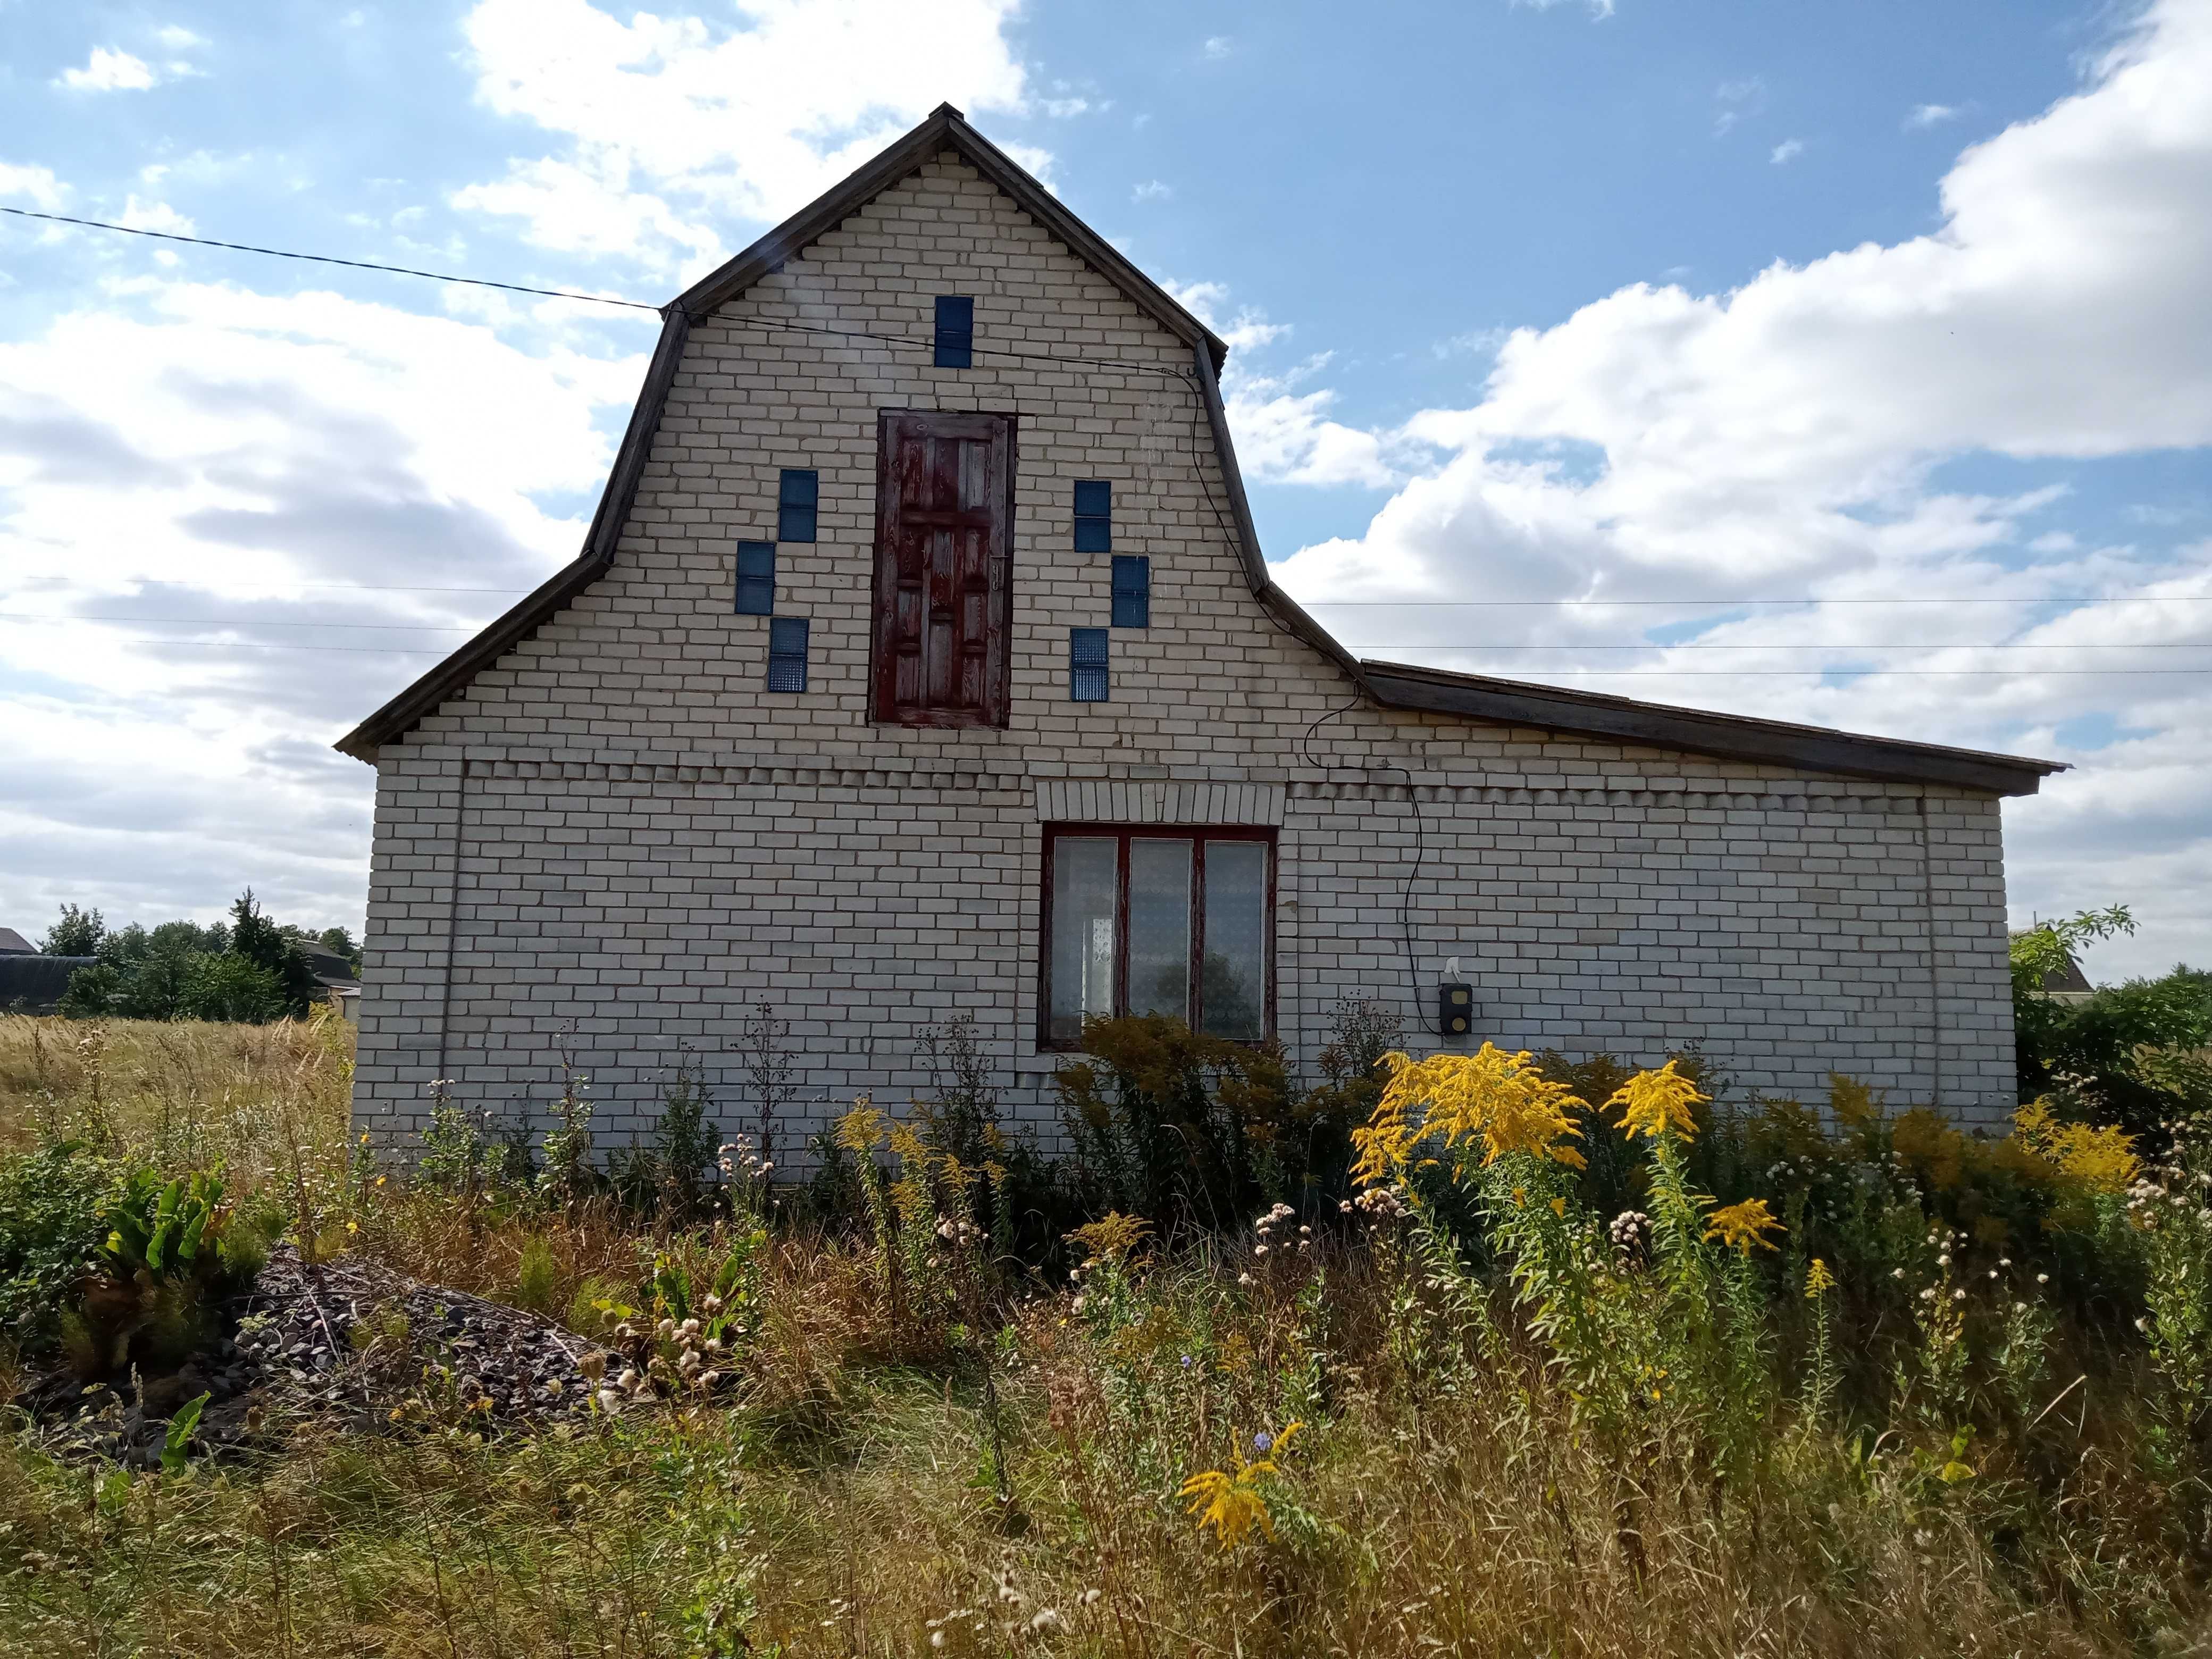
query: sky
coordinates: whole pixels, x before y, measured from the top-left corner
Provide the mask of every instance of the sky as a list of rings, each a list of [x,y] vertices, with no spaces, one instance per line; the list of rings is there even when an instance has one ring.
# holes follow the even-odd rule
[[[2074,769],[2004,808],[2014,921],[2124,902],[2141,927],[2088,956],[2100,981],[2212,957],[2212,2],[1473,0],[1351,7],[1311,0],[718,0],[647,12],[572,0],[0,5],[0,205],[659,305],[948,100],[1231,341],[1230,416],[1274,575],[1360,653],[2066,762]],[[65,900],[139,921],[216,917],[249,883],[282,920],[360,927],[374,775],[330,743],[578,550],[658,325],[649,313],[187,246],[0,215],[0,921],[35,937]]]

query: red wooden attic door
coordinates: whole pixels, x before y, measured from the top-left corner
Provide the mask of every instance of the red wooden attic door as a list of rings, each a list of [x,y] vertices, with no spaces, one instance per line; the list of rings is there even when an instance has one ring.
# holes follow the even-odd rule
[[[881,722],[932,726],[1006,726],[1009,720],[1011,524],[1013,476],[1013,416],[1007,415],[888,410],[880,414],[875,592],[874,718]]]

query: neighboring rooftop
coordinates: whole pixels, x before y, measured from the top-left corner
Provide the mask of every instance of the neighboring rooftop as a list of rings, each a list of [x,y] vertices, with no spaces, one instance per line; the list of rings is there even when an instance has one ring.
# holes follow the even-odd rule
[[[36,954],[36,948],[21,934],[11,928],[0,926],[0,954]]]

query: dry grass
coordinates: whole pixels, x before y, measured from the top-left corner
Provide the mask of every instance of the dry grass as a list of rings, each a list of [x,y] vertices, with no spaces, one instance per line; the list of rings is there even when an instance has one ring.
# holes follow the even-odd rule
[[[896,1301],[862,1248],[793,1227],[768,1252],[762,1325],[734,1406],[629,1412],[593,1432],[486,1444],[463,1432],[366,1441],[307,1437],[259,1468],[125,1477],[59,1467],[21,1443],[0,1452],[0,1652],[49,1655],[908,1654],[1318,1655],[2093,1655],[2212,1651],[2203,1597],[2202,1496],[2148,1471],[2119,1377],[2092,1379],[2019,1443],[1977,1451],[1974,1479],[1946,1484],[1921,1460],[1935,1442],[1834,1429],[1778,1433],[1769,1470],[1732,1492],[1658,1464],[1632,1471],[1592,1441],[1522,1337],[1480,1355],[1398,1255],[1349,1238],[1328,1246],[1326,1286],[1301,1297],[1310,1263],[1261,1267],[1243,1247],[1157,1265],[1085,1310],[1063,1290],[1009,1288],[994,1355],[1011,1505],[1002,1504],[973,1352]],[[153,1158],[226,1160],[241,1187],[335,1191],[346,1158],[344,1029],[117,1026],[91,1073],[66,1024],[0,1020],[0,1145],[92,1127]],[[568,1212],[464,1207],[389,1185],[365,1204],[358,1246],[428,1279],[507,1295],[526,1239],[550,1243],[564,1299],[592,1277],[632,1279],[659,1239],[603,1206]],[[1226,1550],[1194,1529],[1176,1488],[1270,1428],[1297,1398],[1307,1418],[1271,1498],[1274,1532]]]

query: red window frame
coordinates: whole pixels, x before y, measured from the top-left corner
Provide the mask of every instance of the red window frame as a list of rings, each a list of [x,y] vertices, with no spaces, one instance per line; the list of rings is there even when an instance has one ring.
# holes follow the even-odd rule
[[[1079,1039],[1055,1038],[1051,1030],[1055,844],[1062,837],[1116,841],[1115,921],[1115,948],[1114,1012],[1118,1018],[1128,1012],[1130,843],[1137,840],[1188,840],[1194,843],[1190,914],[1190,955],[1186,1020],[1194,1032],[1203,1030],[1205,890],[1205,843],[1210,841],[1258,842],[1266,847],[1261,947],[1263,988],[1261,1036],[1253,1039],[1230,1039],[1258,1046],[1275,1040],[1277,993],[1276,912],[1279,836],[1273,827],[1191,824],[1123,824],[1057,822],[1044,824],[1041,844],[1041,896],[1037,988],[1037,1038],[1040,1052],[1079,1052]]]
[[[1007,727],[1011,712],[1012,556],[1018,420],[1012,413],[879,410],[871,693],[874,722],[922,728]],[[963,519],[988,512],[983,592],[976,597],[960,574],[926,564],[916,573],[903,545],[912,536],[907,472],[928,465],[931,440],[976,441],[988,445],[982,506],[964,510],[939,505],[924,510],[926,520],[959,536]],[[977,694],[972,704],[929,702],[928,649],[938,632],[963,666],[974,647],[980,647]],[[902,702],[897,692],[902,663],[912,664],[923,683],[918,697]],[[929,495],[959,489],[957,471],[934,475]],[[981,637],[962,613],[971,597],[981,599]]]

